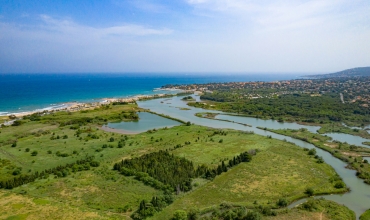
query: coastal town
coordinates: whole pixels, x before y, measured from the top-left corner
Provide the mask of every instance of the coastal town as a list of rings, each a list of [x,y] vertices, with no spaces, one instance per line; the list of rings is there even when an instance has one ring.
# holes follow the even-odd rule
[[[342,102],[351,103],[357,102],[362,106],[368,108],[370,105],[370,76],[364,76],[362,77],[355,77],[335,78],[337,77],[322,79],[304,79],[288,80],[269,82],[235,82],[215,83],[199,84],[177,85],[166,85],[161,88],[166,89],[179,89],[191,91],[199,91],[212,93],[214,91],[222,92],[224,90],[232,90],[235,95],[239,96],[239,99],[269,98],[286,94],[302,93],[311,94],[311,96],[320,96],[326,93],[338,93],[338,98],[341,98]]]

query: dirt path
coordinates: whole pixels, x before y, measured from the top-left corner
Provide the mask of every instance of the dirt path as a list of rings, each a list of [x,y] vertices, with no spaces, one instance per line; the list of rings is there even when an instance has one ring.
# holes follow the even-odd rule
[[[107,132],[112,132],[122,134],[137,134],[140,132],[133,132],[120,129],[116,129],[105,126],[100,127],[98,128],[100,129]]]
[[[22,165],[26,165],[24,163],[20,161],[12,154],[11,154],[8,152],[2,149],[0,149],[0,153],[2,153],[4,155],[9,157],[13,160],[17,162]]]

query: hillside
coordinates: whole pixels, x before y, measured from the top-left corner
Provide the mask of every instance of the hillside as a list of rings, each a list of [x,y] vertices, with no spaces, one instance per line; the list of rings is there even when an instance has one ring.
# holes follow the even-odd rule
[[[312,75],[308,75],[307,77],[321,78],[325,78],[342,77],[347,77],[366,76],[370,76],[370,67],[357,67],[359,68],[354,68],[345,70],[338,72],[326,74]]]

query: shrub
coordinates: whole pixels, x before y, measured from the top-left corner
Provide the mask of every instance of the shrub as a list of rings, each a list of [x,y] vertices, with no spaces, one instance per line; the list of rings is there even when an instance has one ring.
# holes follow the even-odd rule
[[[280,207],[286,207],[288,204],[287,200],[285,198],[281,198],[277,201],[277,205]]]
[[[95,167],[99,167],[100,163],[97,161],[91,161],[90,164],[90,166]]]
[[[31,154],[31,156],[37,156],[38,152],[37,151],[33,151]]]
[[[12,176],[13,174],[15,176],[20,174],[22,172],[18,169],[16,169],[12,172]]]
[[[245,217],[244,219],[247,220],[260,220],[261,218],[261,214],[257,212],[253,211],[249,211]]]
[[[176,210],[174,213],[174,215],[172,219],[175,220],[186,220],[188,219],[187,214],[184,210]]]
[[[314,192],[313,188],[307,188],[305,192],[305,194],[307,194],[309,196],[313,196]]]
[[[313,148],[308,151],[308,155],[316,155],[316,150],[317,149]]]
[[[338,189],[342,188],[346,187],[345,186],[344,182],[340,181],[341,182],[337,182],[334,187]]]

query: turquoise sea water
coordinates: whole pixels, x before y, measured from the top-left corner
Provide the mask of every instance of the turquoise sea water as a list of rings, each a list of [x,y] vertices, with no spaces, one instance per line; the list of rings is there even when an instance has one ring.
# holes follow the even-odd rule
[[[40,109],[51,109],[62,105],[67,102],[93,102],[103,98],[120,97],[127,97],[142,94],[164,93],[164,91],[154,91],[152,90],[167,84],[182,84],[197,83],[220,82],[247,81],[272,81],[299,78],[301,74],[284,74],[280,73],[260,74],[219,74],[206,73],[198,74],[174,73],[170,74],[152,73],[145,73],[106,74],[102,73],[98,74],[89,74],[0,74],[0,115],[29,111]]]

